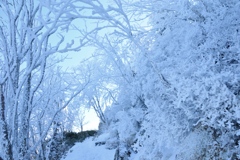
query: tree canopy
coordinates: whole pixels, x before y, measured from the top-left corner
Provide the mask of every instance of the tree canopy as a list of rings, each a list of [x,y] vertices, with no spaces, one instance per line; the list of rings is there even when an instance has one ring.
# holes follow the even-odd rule
[[[49,159],[53,157],[53,140],[59,138],[60,133],[71,127],[69,116],[79,113],[78,106],[93,107],[100,119],[99,134],[106,134],[104,143],[107,148],[117,150],[117,157],[128,159],[239,159],[239,131],[240,127],[239,86],[239,45],[240,13],[238,0],[111,0],[107,1],[93,0],[42,1],[28,0],[0,1],[0,129],[1,143],[0,156],[7,160],[18,159]],[[73,51],[77,52],[84,46],[92,46],[96,49],[93,55],[83,62],[71,72],[63,72],[56,64],[60,61],[55,54]],[[73,29],[76,36],[69,41],[64,37]]]

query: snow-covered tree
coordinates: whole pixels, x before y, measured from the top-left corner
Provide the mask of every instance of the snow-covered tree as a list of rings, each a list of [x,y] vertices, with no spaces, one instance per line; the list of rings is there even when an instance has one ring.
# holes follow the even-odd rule
[[[54,2],[29,0],[25,1],[0,1],[1,16],[0,21],[0,89],[1,153],[5,159],[33,159],[38,155],[39,159],[54,156],[54,152],[46,153],[45,139],[49,134],[56,137],[59,126],[57,120],[67,120],[65,113],[69,113],[70,102],[88,83],[88,87],[74,103],[92,106],[102,121],[101,133],[108,133],[106,140],[106,147],[117,149],[117,157],[136,159],[214,159],[239,159],[239,131],[240,127],[239,94],[239,45],[240,13],[238,0],[158,0],[136,0],[132,1],[124,0],[113,0],[108,2],[79,0],[59,1]],[[86,44],[95,46],[97,50],[86,66],[80,66],[74,74],[74,78],[69,81],[55,68],[51,67],[50,59],[57,52],[65,52],[71,50],[78,50],[81,46]],[[76,29],[81,37],[79,45],[68,44],[64,42],[64,37],[61,32]],[[86,28],[77,27],[77,22],[84,24]]]
[[[66,30],[72,19],[66,15],[74,9],[69,5],[71,1],[58,1],[54,2],[29,0],[14,0],[10,1],[0,1],[0,55],[0,88],[1,102],[0,122],[1,149],[0,154],[5,160],[20,159],[35,159],[39,153],[40,159],[44,159],[43,142],[48,135],[55,119],[70,102],[83,89],[85,84],[78,84],[74,86],[67,82],[61,74],[53,67],[59,60],[52,61],[55,54],[65,52],[72,50],[78,50],[82,44],[79,44],[76,48],[72,47],[73,42],[69,43],[64,40],[63,33],[59,30]],[[48,72],[52,68],[52,73]]]
[[[142,129],[144,134],[138,144],[146,147],[140,147],[146,152],[140,151],[143,155],[154,155],[160,158],[165,159],[173,154],[177,150],[179,150],[179,145],[193,132],[200,129],[213,137],[202,147],[203,151],[208,145],[217,144],[210,148],[211,154],[202,152],[195,156],[206,156],[224,158],[236,157],[238,145],[235,145],[238,140],[236,133],[238,120],[238,97],[235,90],[231,89],[232,84],[236,85],[238,66],[238,36],[232,36],[238,34],[239,25],[236,25],[238,11],[236,11],[238,4],[236,1],[227,2],[219,1],[174,1],[165,1],[153,2],[151,23],[152,27],[147,38],[151,40],[148,47],[148,59],[144,59],[140,57],[139,73],[143,73],[144,78],[138,77],[143,80],[140,84],[143,88],[143,92],[145,103],[148,107],[148,112],[145,118]],[[191,153],[188,158],[196,159]],[[142,72],[145,67],[147,72]]]
[[[134,1],[127,6],[125,1],[115,1],[117,8],[106,10],[102,9],[100,13],[114,13],[109,11],[119,11],[113,15],[121,21],[104,19],[114,29],[107,32],[99,43],[99,37],[92,36],[92,40],[107,56],[115,64],[109,64],[113,69],[112,75],[117,74],[120,78],[116,81],[119,91],[117,95],[117,100],[105,114],[110,123],[106,131],[111,133],[106,144],[112,148],[118,148],[120,156],[130,152],[133,159],[166,159],[170,158],[177,159],[195,159],[203,157],[209,159],[213,158],[234,159],[238,158],[239,146],[239,105],[238,73],[239,67],[239,10],[238,12],[239,2],[234,0],[228,1],[182,0],[166,0],[154,1]],[[203,142],[202,144],[196,143],[192,145],[193,149],[187,155],[185,150],[194,136],[198,140]],[[134,28],[137,22],[144,22],[149,26],[140,28]],[[145,16],[149,18],[149,22],[144,21],[130,21]],[[140,11],[144,15],[139,17]],[[118,18],[125,15],[124,19]],[[121,25],[123,29],[117,27]],[[113,26],[112,21],[116,22]],[[131,14],[133,10],[135,14]]]

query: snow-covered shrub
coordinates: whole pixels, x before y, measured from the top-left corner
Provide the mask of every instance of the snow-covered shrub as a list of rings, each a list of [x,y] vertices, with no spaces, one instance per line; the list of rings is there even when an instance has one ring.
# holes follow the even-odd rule
[[[149,26],[142,35],[139,40],[137,35],[133,35],[130,39],[133,59],[128,67],[131,68],[134,73],[131,78],[129,73],[123,75],[124,79],[130,80],[126,84],[121,81],[116,81],[119,88],[117,103],[104,113],[109,122],[108,126],[106,130],[111,135],[107,141],[108,146],[119,148],[119,154],[122,155],[128,151],[131,152],[130,159],[231,159],[237,159],[239,155],[240,123],[239,88],[240,68],[239,64],[240,60],[239,48],[240,32],[240,3],[236,0],[225,1],[221,0],[163,0],[159,1],[153,0],[149,1],[145,0],[141,0],[137,6],[141,6],[150,19]],[[117,59],[124,59],[119,52]],[[190,151],[185,150],[189,146]]]
[[[206,136],[206,140],[210,137],[211,141],[207,141],[204,150],[212,151],[204,154],[205,157],[215,157],[226,159],[236,156],[238,152],[238,141],[239,137],[236,133],[239,128],[239,102],[238,87],[239,75],[237,74],[239,70],[239,35],[239,27],[238,23],[240,14],[237,10],[239,3],[232,1],[228,3],[221,1],[178,1],[172,0],[171,2],[167,1],[153,1],[152,28],[149,32],[149,37],[152,41],[148,51],[147,60],[145,55],[139,56],[137,75],[147,109],[147,113],[144,119],[143,124],[138,135],[138,140],[134,147],[137,153],[138,157],[145,158],[149,157],[153,158],[166,159],[174,155],[186,138],[190,136],[194,130],[198,127],[205,132],[202,136]]]
[[[143,115],[141,111],[142,110],[135,109],[133,105],[129,104],[128,105],[127,107],[122,104],[117,104],[119,105],[112,106],[112,110],[107,110],[109,111],[105,113],[108,118],[111,118],[109,123],[108,130],[104,131],[109,133],[108,137],[106,140],[106,147],[110,149],[115,149],[117,148],[119,152],[118,152],[120,157],[124,157],[129,156],[129,155],[132,151],[131,147],[134,143],[136,139],[136,137],[135,137],[139,130]],[[127,105],[126,103],[123,104]],[[122,110],[117,110],[120,109]]]

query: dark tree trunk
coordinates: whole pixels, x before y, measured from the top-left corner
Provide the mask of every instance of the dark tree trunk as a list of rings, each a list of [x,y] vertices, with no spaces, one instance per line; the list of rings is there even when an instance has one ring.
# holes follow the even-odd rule
[[[12,147],[12,146],[9,139],[8,129],[5,117],[5,99],[4,97],[2,85],[0,85],[0,108],[1,106],[0,113],[0,117],[2,133],[2,142],[4,150],[4,152],[6,160],[13,160]]]

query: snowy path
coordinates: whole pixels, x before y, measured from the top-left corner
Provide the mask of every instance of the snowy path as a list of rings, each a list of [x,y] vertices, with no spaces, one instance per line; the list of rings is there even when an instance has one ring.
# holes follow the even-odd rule
[[[87,139],[83,142],[81,143],[77,143],[71,148],[67,154],[66,158],[62,159],[63,160],[113,160],[114,158],[115,150],[109,150],[104,147],[106,146],[95,146],[95,142],[91,140],[93,139],[92,138],[88,138],[90,139]]]

